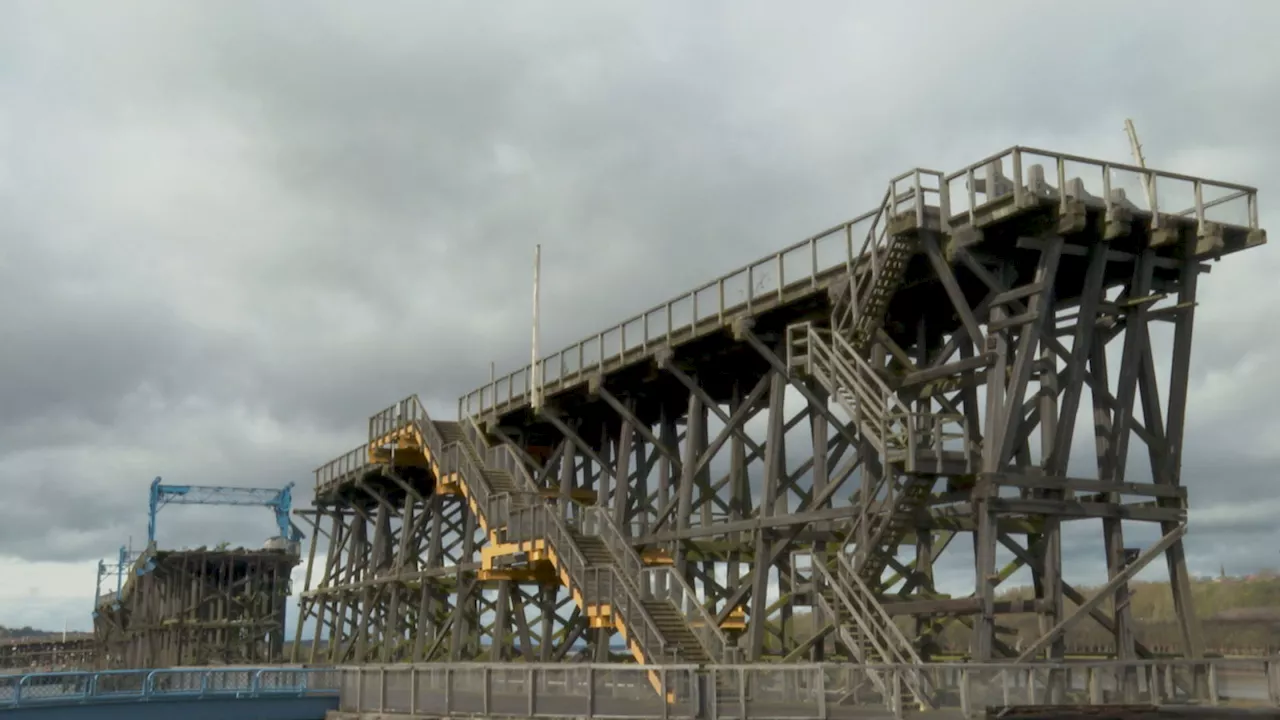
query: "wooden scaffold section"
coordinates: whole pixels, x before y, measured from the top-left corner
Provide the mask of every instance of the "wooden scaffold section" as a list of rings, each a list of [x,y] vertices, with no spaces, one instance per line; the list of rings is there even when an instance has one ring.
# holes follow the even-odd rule
[[[298,554],[288,549],[248,549],[160,551],[144,551],[129,569],[129,576],[120,593],[109,593],[99,598],[94,620],[97,662],[102,668],[161,668],[179,666],[254,664],[277,662],[282,658],[291,571],[299,562]]]
[[[548,567],[505,569],[483,567],[482,553],[490,542],[457,478],[444,477],[423,436],[423,428],[431,422],[414,396],[372,416],[369,442],[318,469],[314,508],[301,512],[312,528],[308,567],[295,638],[293,661],[344,663],[447,660],[495,660],[520,657],[541,661],[563,660],[586,623]]]

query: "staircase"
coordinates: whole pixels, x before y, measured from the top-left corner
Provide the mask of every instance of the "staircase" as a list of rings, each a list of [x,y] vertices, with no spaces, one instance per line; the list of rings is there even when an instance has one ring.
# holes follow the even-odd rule
[[[821,579],[821,591],[814,591],[815,604],[834,621],[840,639],[860,663],[870,666],[883,665],[897,666],[894,670],[868,667],[868,677],[887,703],[896,696],[900,703],[927,709],[935,708],[927,676],[918,669],[922,662],[914,647],[897,626],[850,563],[838,553],[833,553],[822,563],[818,556],[810,555],[811,581]]]
[[[524,465],[506,445],[491,447],[473,422],[432,421],[415,395],[372,417],[370,428],[370,454],[377,448],[410,447],[426,458],[438,482],[456,482],[493,547],[549,560],[585,615],[606,621],[622,635],[635,659],[644,664],[677,663],[718,663],[734,656],[718,626],[681,577],[671,567],[647,567],[602,507],[585,508],[581,522],[566,521],[563,506],[543,499]]]
[[[682,576],[674,568],[667,566],[648,567],[612,521],[606,508],[594,507],[586,509],[582,526],[587,539],[601,543],[610,555],[620,577],[627,581],[642,600],[642,605],[654,620],[665,640],[683,662],[698,663],[733,663],[737,657],[737,648],[730,646],[717,622]]]
[[[888,226],[900,204],[891,184],[844,287],[833,292],[831,317],[827,328],[805,322],[787,327],[788,368],[815,379],[850,418],[852,425],[880,459],[882,467],[874,485],[860,489],[858,501],[863,510],[854,520],[848,537],[855,549],[852,560],[840,555],[825,566],[814,562],[815,577],[825,580],[824,591],[815,595],[815,603],[833,616],[845,642],[863,663],[901,664],[920,663],[919,655],[891,620],[876,598],[886,566],[907,533],[913,531],[916,514],[927,506],[936,476],[943,474],[945,460],[969,457],[967,432],[962,416],[913,410],[871,360],[877,332],[883,327],[890,303],[903,284],[908,266],[918,249],[915,235],[893,234]],[[904,683],[912,702],[928,704],[928,694],[922,675],[907,673]],[[945,453],[946,441],[963,440],[963,453]],[[894,693],[884,678],[873,679],[888,700]]]
[[[866,516],[867,531],[865,541],[857,537],[861,530],[861,525],[855,525],[854,536],[860,546],[855,555],[860,580],[877,589],[890,557],[893,556],[907,534],[915,530],[917,513],[925,507],[931,494],[933,477],[906,476],[895,492],[889,492],[886,504],[888,508],[886,512],[870,513]],[[894,481],[886,481],[881,486],[889,485]]]
[[[850,283],[851,291],[858,293],[854,309],[852,327],[848,328],[848,340],[858,354],[862,356],[869,348],[877,331],[882,325],[890,302],[903,281],[908,263],[917,251],[917,242],[914,236],[889,235],[883,249],[878,256],[878,262],[872,262],[870,271],[864,271],[864,281]]]

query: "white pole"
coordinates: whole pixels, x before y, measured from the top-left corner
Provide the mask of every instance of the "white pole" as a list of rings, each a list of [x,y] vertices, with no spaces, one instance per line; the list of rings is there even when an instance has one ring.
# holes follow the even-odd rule
[[[540,272],[540,243],[535,248],[533,294],[532,343],[530,382],[531,407],[535,410],[540,409],[542,400],[541,396],[542,386],[541,370],[539,361],[540,294],[539,290]]]
[[[1135,162],[1138,166],[1145,169],[1146,165],[1141,146],[1138,137],[1135,125],[1131,119],[1126,118],[1125,123],[1125,127],[1131,147],[1131,151]],[[1152,198],[1151,177],[1144,174],[1143,181],[1143,188],[1145,195],[1148,209],[1151,209]]]

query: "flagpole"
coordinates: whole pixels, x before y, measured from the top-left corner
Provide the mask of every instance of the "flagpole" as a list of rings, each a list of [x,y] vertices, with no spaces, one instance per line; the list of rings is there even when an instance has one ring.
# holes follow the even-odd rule
[[[542,375],[539,363],[540,303],[540,244],[536,244],[535,248],[533,294],[532,339],[530,382],[531,407],[536,411],[541,408],[542,400]]]

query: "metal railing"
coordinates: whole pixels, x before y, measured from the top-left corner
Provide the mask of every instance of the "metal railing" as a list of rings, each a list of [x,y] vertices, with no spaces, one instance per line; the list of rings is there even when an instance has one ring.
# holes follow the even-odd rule
[[[854,568],[840,552],[830,554],[836,567],[834,574],[822,563],[813,563],[813,567],[819,571],[859,628],[863,637],[869,641],[879,656],[877,661],[910,667],[920,666],[922,660],[913,646]],[[922,703],[930,703],[926,677],[908,674],[904,677],[906,689]]]
[[[714,663],[731,663],[737,660],[737,649],[729,643],[715,619],[702,604],[696,593],[681,575],[673,567],[654,567],[644,569],[639,576],[642,595],[647,598],[666,601],[674,606],[696,637],[704,650]]]
[[[0,709],[67,703],[142,701],[157,699],[195,699],[221,697],[246,698],[337,694],[339,673],[328,668],[188,668],[153,670],[119,670],[88,672],[61,672],[0,676]]]
[[[614,523],[606,508],[595,506],[584,509],[581,527],[584,535],[600,538],[612,555],[625,581],[629,582],[639,594],[641,587],[640,574],[646,567],[641,558]]]
[[[316,484],[317,491],[325,489],[335,484],[339,484],[352,475],[362,471],[370,466],[368,455],[368,444],[363,444],[358,447],[326,463],[315,470]]]
[[[485,532],[494,532],[504,527],[510,530],[510,514],[514,511],[509,497],[505,495],[502,504],[494,503],[494,498],[498,496],[494,493],[482,468],[474,454],[465,443],[454,442],[445,447],[442,454],[442,464],[449,472],[457,472],[463,477],[467,493],[476,501],[477,519],[483,524]],[[506,513],[506,517],[495,517],[494,511]]]
[[[958,441],[964,470],[971,471],[974,450],[966,419],[959,414],[922,412],[911,409],[844,337],[828,330],[820,330],[808,322],[788,327],[788,352],[793,358],[803,357],[806,371],[819,381],[849,416],[860,433],[869,440],[886,465],[900,459],[908,473],[926,470],[918,464],[922,451],[929,450],[934,457],[933,470],[943,471],[947,443]],[[859,490],[861,512],[854,516],[849,536],[859,544],[859,558],[869,557],[892,522],[898,499],[894,493],[894,479],[889,472],[874,477],[874,484]],[[883,513],[867,512],[876,501],[882,501]]]
[[[372,415],[369,421],[369,444],[377,443],[406,428],[415,428],[422,436],[427,446],[433,450],[442,449],[445,445],[434,423],[429,416],[417,395],[414,394]]]
[[[652,662],[661,662],[675,658],[656,625],[643,606],[639,587],[631,575],[640,568],[640,559],[628,545],[634,564],[621,573],[612,568],[590,568],[558,508],[543,502],[524,462],[505,444],[490,446],[472,418],[464,418],[460,425],[461,439],[447,444],[417,396],[412,395],[374,414],[369,420],[369,442],[372,447],[387,441],[406,428],[414,427],[432,452],[441,454],[437,461],[442,472],[457,472],[463,477],[467,492],[474,500],[479,519],[485,530],[505,542],[544,540],[569,575],[571,590],[580,594],[586,604],[608,604],[611,612],[621,617],[628,632]],[[512,475],[516,492],[496,492],[488,474],[503,471]],[[596,532],[616,531],[607,515],[593,516],[592,522]],[[626,554],[615,550],[610,552],[626,565]],[[347,467],[347,463],[339,463],[339,469]]]
[[[450,445],[451,457],[456,459],[469,487],[473,478],[484,478],[480,464],[485,457],[495,464],[503,464],[502,455],[509,455],[512,465],[521,469],[515,475],[526,489],[516,495],[506,494],[494,496],[486,480],[483,496],[476,494],[477,506],[484,512],[505,513],[503,539],[507,542],[521,542],[541,539],[549,546],[569,576],[571,591],[576,590],[581,596],[585,605],[606,605],[623,620],[628,633],[653,663],[674,659],[674,649],[668,647],[654,620],[643,607],[638,587],[613,567],[589,567],[559,508],[537,499],[527,505],[520,505],[518,500],[537,494],[533,482],[510,448],[504,445],[489,447],[473,422],[463,422],[463,435],[466,441]],[[607,515],[594,520],[598,529],[612,524]]]
[[[662,718],[672,720],[700,718],[699,676],[695,667],[674,665],[652,667],[594,664],[483,664],[453,663],[344,668],[339,709],[345,712],[447,716],[532,717]]]
[[[909,675],[927,675],[933,708],[968,717],[982,716],[988,709],[1022,705],[1092,706],[1126,704],[1280,707],[1280,657],[1260,660],[1213,659],[1199,660],[1097,661],[1032,664],[934,663],[919,665],[809,664],[726,665],[698,668],[686,665],[638,666],[587,664],[428,664],[342,668],[340,711],[438,716],[577,717],[632,719],[726,720],[751,717],[814,720],[855,717],[861,708],[883,708],[902,718],[907,711],[903,690]],[[870,677],[878,674],[888,691],[880,691]],[[1194,695],[1184,688],[1200,688]]]
[[[911,212],[923,224],[935,198],[940,230],[975,223],[988,206],[1010,200],[1017,205],[1045,200],[1048,190],[1027,182],[1032,165],[1050,169],[1062,191],[1048,194],[1060,198],[1064,207],[1069,199],[1087,195],[1110,214],[1117,208],[1151,213],[1151,228],[1161,227],[1174,218],[1191,219],[1202,233],[1210,223],[1259,230],[1256,188],[1026,147],[1011,147],[942,177],[938,188],[931,187],[939,172],[916,169],[894,178],[884,200],[876,208],[733,271],[539,360],[541,379],[547,392],[643,357],[657,347],[682,342],[722,327],[726,323],[780,303],[790,290],[817,289],[831,279],[845,275],[864,261],[859,244],[875,238],[874,220],[885,211],[896,217]],[[528,402],[532,365],[497,378],[459,399],[459,418],[472,417],[509,405]]]
[[[615,567],[589,567],[566,523],[554,507],[543,502],[535,505],[514,510],[507,528],[507,541],[524,541],[542,539],[550,546],[569,576],[571,589],[579,592],[587,606],[609,605],[610,612],[621,617],[629,633],[652,662],[661,662],[672,653],[653,619],[643,607],[638,587],[623,577]]]
[[[892,450],[900,450],[906,447],[904,429],[894,425],[898,418],[904,418],[912,412],[875,371],[844,338],[829,331],[821,331],[808,322],[788,327],[789,340],[788,346],[794,354],[804,353],[807,364],[807,372],[821,381],[883,458]],[[892,443],[891,439],[899,439],[898,443]]]
[[[596,506],[584,509],[582,526],[583,534],[600,538],[618,565],[614,574],[626,585],[635,599],[665,601],[673,605],[693,633],[709,658],[718,663],[731,660],[731,648],[716,622],[707,612],[690,586],[674,569],[667,567],[649,568],[613,522],[606,508]],[[664,653],[679,652],[668,648]]]

